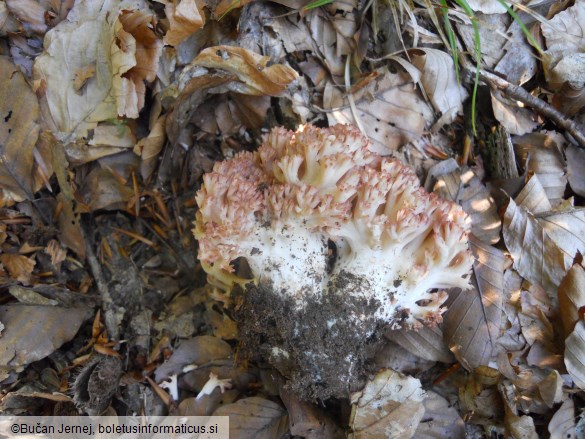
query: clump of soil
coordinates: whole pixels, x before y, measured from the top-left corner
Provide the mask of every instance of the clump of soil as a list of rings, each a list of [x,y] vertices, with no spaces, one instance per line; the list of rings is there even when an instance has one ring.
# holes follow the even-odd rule
[[[376,328],[382,323],[373,316],[378,305],[376,301],[344,296],[342,285],[357,281],[340,275],[336,285],[329,285],[329,293],[318,299],[308,293],[303,309],[299,309],[294,300],[265,286],[251,287],[246,291],[243,304],[237,312],[243,354],[254,360],[265,359],[288,379],[286,387],[305,400],[325,400],[332,397],[347,398],[349,394],[362,388],[365,382],[365,363],[383,342],[376,335]]]

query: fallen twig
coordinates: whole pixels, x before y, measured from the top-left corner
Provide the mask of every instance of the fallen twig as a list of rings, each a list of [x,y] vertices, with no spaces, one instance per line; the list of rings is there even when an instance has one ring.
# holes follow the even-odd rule
[[[480,69],[479,74],[480,79],[485,82],[491,87],[499,90],[509,97],[521,102],[552,121],[559,127],[565,129],[574,139],[577,143],[579,148],[585,149],[585,127],[564,115],[549,104],[541,99],[532,95],[522,87],[513,84],[498,76],[483,69]],[[460,56],[464,68],[470,72],[475,72],[476,67],[471,64],[464,56]]]

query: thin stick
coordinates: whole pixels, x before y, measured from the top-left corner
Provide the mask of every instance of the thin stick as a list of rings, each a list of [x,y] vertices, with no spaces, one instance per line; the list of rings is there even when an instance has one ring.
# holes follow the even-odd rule
[[[491,87],[499,90],[509,97],[519,101],[530,107],[537,112],[553,121],[557,126],[566,130],[574,139],[578,144],[578,148],[585,149],[585,128],[580,124],[569,118],[544,101],[532,95],[522,87],[515,85],[496,75],[481,69],[480,70],[479,77]],[[475,66],[471,66],[468,60],[464,60],[464,55],[461,58],[464,68],[470,72],[475,72]]]

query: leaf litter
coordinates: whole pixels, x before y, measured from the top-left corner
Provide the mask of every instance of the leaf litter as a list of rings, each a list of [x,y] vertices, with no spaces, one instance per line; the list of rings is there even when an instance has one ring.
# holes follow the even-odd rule
[[[478,132],[473,136],[468,101],[474,85],[451,51],[431,3],[416,9],[401,1],[399,9],[383,3],[333,2],[310,8],[303,2],[209,2],[188,0],[12,1],[0,1],[0,286],[2,293],[0,321],[2,413],[96,413],[106,409],[117,414],[178,412],[185,415],[229,415],[232,437],[438,437],[575,437],[583,432],[584,344],[583,307],[583,146],[564,129],[582,129],[584,1],[534,6],[534,11],[509,3],[543,47],[535,49],[518,23],[497,0],[467,2],[473,16],[463,12],[466,2],[453,2],[446,11],[462,50],[475,53],[474,19],[479,28],[484,71],[496,71],[507,84],[523,86],[533,97],[524,103],[500,87],[480,87]],[[388,347],[373,355],[363,389],[339,401],[303,401],[286,391],[286,379],[274,370],[239,357],[238,309],[242,298],[206,281],[191,232],[195,211],[194,193],[214,163],[242,151],[253,151],[269,129],[280,124],[292,129],[305,122],[325,126],[340,122],[359,126],[380,153],[397,157],[412,166],[430,191],[461,204],[469,216],[474,237],[469,244],[476,259],[470,291],[452,291],[441,324],[416,331],[386,331]],[[100,395],[79,396],[105,374],[112,378]],[[98,396],[107,404],[94,405]]]

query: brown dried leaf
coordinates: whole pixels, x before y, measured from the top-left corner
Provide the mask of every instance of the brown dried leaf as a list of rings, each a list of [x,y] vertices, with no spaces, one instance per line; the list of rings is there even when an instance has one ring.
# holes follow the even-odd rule
[[[66,19],[48,32],[45,37],[45,50],[35,61],[33,76],[39,87],[44,121],[60,139],[74,140],[88,135],[88,131],[95,128],[99,122],[125,115],[137,118],[140,104],[138,78],[152,77],[153,63],[138,64],[152,58],[150,42],[145,44],[144,33],[150,32],[155,39],[152,29],[144,23],[133,29],[140,41],[124,29],[120,16],[122,10],[148,10],[148,5],[140,0],[123,0],[113,5],[103,0],[88,2],[76,2]],[[96,65],[96,74],[86,82],[82,90],[76,90],[74,83],[76,74],[89,65]],[[137,48],[146,50],[138,57]],[[151,40],[154,46],[161,43]],[[133,24],[129,19],[131,29]]]
[[[516,203],[534,214],[537,214],[543,212],[550,211],[552,207],[545,191],[537,175],[533,175],[523,188],[516,198]]]
[[[516,204],[511,198],[508,207],[504,215],[503,238],[514,262],[514,268],[525,278],[531,282],[542,286],[550,296],[556,296],[557,288],[566,272],[564,254],[546,232],[537,220],[523,207]]]
[[[585,306],[585,271],[581,265],[575,263],[559,285],[558,293],[559,309],[564,328],[564,336],[567,337],[573,330],[575,325],[580,318],[580,314]]]
[[[6,5],[11,13],[23,24],[27,32],[32,32],[40,34],[44,34],[47,30],[47,26],[45,18],[45,10],[39,1],[31,0],[6,0]]]
[[[30,285],[32,272],[36,263],[34,259],[19,254],[5,253],[0,255],[0,262],[7,271],[11,278],[26,285]]]
[[[418,439],[438,439],[442,438],[459,439],[463,439],[466,437],[465,432],[465,425],[456,408],[440,395],[432,391],[427,391],[427,395],[423,402],[425,410],[424,416],[420,422],[414,436]]]
[[[504,271],[505,260],[504,255],[501,251],[482,242],[471,235],[470,240],[470,248],[476,259],[473,268],[474,275],[472,278],[475,289],[463,292],[459,291],[452,293],[448,310],[444,318],[444,332],[445,338],[451,350],[464,367],[470,371],[489,363],[493,356],[496,341],[500,334],[503,295]]]
[[[156,370],[155,377],[157,382],[164,380],[172,375],[181,373],[184,366],[191,365],[201,365],[213,360],[225,359],[230,357],[232,353],[232,348],[224,341],[216,337],[210,336],[198,336],[188,340],[183,341],[177,349],[173,353],[170,358],[166,361]]]
[[[203,11],[203,7],[198,4],[196,0],[155,0],[165,5],[165,13],[169,21],[170,27],[164,38],[164,43],[171,46],[176,46],[205,25],[205,15]]]
[[[577,147],[570,143],[565,151],[567,158],[567,177],[572,190],[579,195],[585,196],[585,150]]]
[[[568,269],[571,265],[578,252],[585,255],[585,209],[581,208],[560,212],[549,212],[536,215],[538,221],[548,235],[565,255],[565,268]]]
[[[513,139],[514,147],[517,159],[522,162],[527,170],[537,175],[553,207],[560,203],[563,198],[567,183],[565,172],[566,163],[560,151],[563,141],[557,133],[531,133]]]
[[[501,222],[495,201],[490,195],[488,190],[478,176],[471,170],[469,169],[461,174],[461,181],[463,184],[463,189],[457,201],[471,218],[471,233],[478,239],[485,243],[494,244],[500,240]]]
[[[467,92],[458,82],[452,56],[441,50],[428,48],[419,49],[423,53],[419,56],[417,53],[411,54],[412,63],[421,71],[421,82],[435,110],[441,114],[442,120],[445,124],[450,124],[455,118],[458,112],[462,111],[462,103],[467,97]]]
[[[230,437],[245,439],[270,439],[282,437],[288,431],[288,417],[285,410],[279,405],[269,400],[258,397],[248,397],[240,400],[232,404],[228,404],[220,407],[214,412],[214,416],[230,416]]]
[[[357,110],[357,117],[359,117],[367,135],[373,143],[373,149],[382,154],[389,154],[403,144],[416,140],[421,137],[426,124],[431,122],[433,118],[432,110],[420,97],[413,81],[407,73],[390,73],[386,68],[377,70],[377,77],[353,94]],[[324,108],[333,110],[327,113],[329,124],[341,123],[357,125],[346,97],[335,85],[330,82],[325,87],[323,101]]]
[[[140,140],[136,145],[134,151],[140,155],[141,159],[141,163],[140,170],[142,177],[145,181],[152,175],[158,163],[158,156],[163,147],[166,140],[165,127],[166,119],[167,115],[165,114],[157,119],[147,137]]]
[[[352,411],[350,419],[350,425],[353,431],[352,437],[356,439],[378,437],[411,438],[424,414],[423,402],[425,395],[419,380],[399,373],[389,369],[385,369],[378,372],[374,378],[366,384],[364,389],[351,395]]]
[[[564,361],[568,372],[575,384],[577,386],[581,389],[585,389],[585,323],[581,319],[575,326],[572,333],[567,338],[565,341],[565,356]]]
[[[227,73],[236,77],[238,81],[233,81],[225,85],[230,91],[255,96],[277,96],[284,92],[287,86],[298,77],[296,71],[287,65],[279,64],[268,65],[270,57],[261,55],[243,48],[232,46],[214,46],[201,51],[191,65],[219,70],[223,74]]]
[[[567,398],[555,413],[551,419],[548,426],[548,430],[550,434],[550,439],[564,439],[577,437],[576,433],[575,412],[575,406],[572,398]]]
[[[0,202],[1,206],[32,197],[33,189],[33,177],[34,147],[39,135],[39,105],[36,97],[20,70],[6,57],[0,57]]]
[[[438,326],[432,327],[424,326],[417,330],[399,330],[387,331],[385,336],[408,351],[421,358],[432,361],[439,361],[445,363],[453,363],[453,357],[444,339],[443,333]]]
[[[49,355],[74,337],[86,316],[86,310],[81,308],[67,308],[52,306],[24,305],[14,305],[0,306],[0,320],[5,325],[5,329],[0,338],[0,366],[19,367],[41,359]]]
[[[529,133],[535,129],[537,125],[535,113],[530,108],[521,107],[514,101],[508,98],[500,90],[491,90],[491,97],[492,107],[495,117],[500,123],[510,134],[521,135]]]

